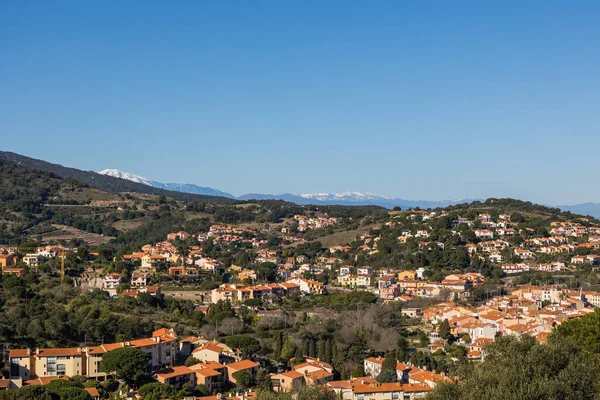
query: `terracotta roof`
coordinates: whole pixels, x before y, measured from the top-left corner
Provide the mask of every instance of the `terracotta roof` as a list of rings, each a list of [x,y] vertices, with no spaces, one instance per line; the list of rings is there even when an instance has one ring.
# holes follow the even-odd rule
[[[161,378],[166,379],[177,376],[189,374],[193,374],[194,372],[189,368],[185,366],[176,366],[169,368],[158,371],[155,375]]]
[[[208,369],[216,370],[220,369],[225,368],[225,365],[219,363],[214,361],[210,361],[208,362],[201,362],[193,365],[189,367],[189,368],[193,370]]]
[[[278,374],[272,375],[275,376],[284,376],[289,378],[294,379],[302,378],[303,376],[304,375],[296,371],[287,371]]]
[[[353,387],[353,392],[356,394],[372,393],[385,392],[403,392],[403,386],[398,383],[374,383],[372,384],[359,384]]]
[[[147,338],[142,339],[134,340],[130,341],[132,347],[144,347],[157,345],[158,343],[153,340],[154,339]]]
[[[82,353],[81,349],[75,348],[47,348],[45,349],[40,349],[35,353],[39,357],[45,357],[66,356],[74,356],[81,355]]]
[[[206,350],[212,351],[220,354],[223,350],[223,348],[214,342],[207,342],[200,347],[195,350],[194,349],[194,353],[199,351]]]
[[[65,376],[65,377],[60,378],[56,376],[43,376],[36,379],[28,380],[23,382],[23,386],[30,385],[45,385],[55,380],[60,379],[65,380],[69,380],[69,378]]]
[[[307,373],[308,376],[315,379],[323,379],[328,377],[333,376],[333,373],[327,371],[323,369],[319,369],[319,370]]]
[[[253,361],[249,360],[241,360],[241,361],[234,363],[232,363],[225,366],[229,369],[231,369],[236,371],[254,368],[259,366],[259,364]]]
[[[96,397],[100,396],[100,395],[99,391],[95,388],[85,388],[83,389],[91,395],[89,396]]]
[[[221,375],[221,373],[209,368],[204,368],[202,369],[198,369],[194,370],[196,374],[198,374],[207,377],[213,376],[217,376]]]
[[[17,357],[28,357],[30,354],[28,349],[14,349],[9,351],[9,356],[10,358]]]

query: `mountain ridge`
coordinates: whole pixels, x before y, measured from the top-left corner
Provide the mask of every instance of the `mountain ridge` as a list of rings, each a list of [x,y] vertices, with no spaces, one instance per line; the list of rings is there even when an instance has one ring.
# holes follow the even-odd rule
[[[137,175],[121,171],[117,169],[105,169],[98,172],[98,174],[115,177],[116,178],[124,179],[157,188],[186,193],[213,196],[228,197],[226,198],[236,199],[232,194],[208,187],[204,187],[193,184],[165,183],[156,181]]]
[[[0,151],[0,160],[10,161],[22,166],[29,167],[52,173],[62,178],[75,180],[96,188],[109,192],[117,193],[128,192],[149,194],[169,197],[178,200],[194,202],[219,203],[233,203],[237,200],[229,198],[188,193],[157,188],[128,180],[99,174],[93,171],[86,171],[75,168],[68,167],[29,157],[12,152]]]
[[[425,200],[408,200],[389,196],[385,196],[370,192],[350,191],[335,193],[322,192],[297,194],[289,193],[274,194],[252,193],[247,193],[236,197],[226,192],[211,188],[206,188],[192,184],[165,184],[137,175],[112,169],[106,169],[98,173],[119,173],[122,179],[133,179],[139,183],[155,187],[169,188],[171,190],[186,192],[193,190],[208,190],[203,194],[207,194],[212,191],[226,197],[242,201],[255,200],[281,200],[290,202],[300,205],[333,205],[356,206],[375,205],[390,209],[397,207],[404,209],[417,207],[422,208],[443,208],[448,206],[484,200],[477,198],[467,198],[435,201]],[[554,206],[562,210],[584,215],[589,215],[600,219],[600,203],[587,202],[581,204]]]

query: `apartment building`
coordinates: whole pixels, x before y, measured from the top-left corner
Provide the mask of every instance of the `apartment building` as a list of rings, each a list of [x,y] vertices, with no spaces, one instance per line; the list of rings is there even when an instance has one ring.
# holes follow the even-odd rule
[[[147,338],[123,342],[76,348],[39,348],[34,351],[27,349],[14,349],[9,351],[10,378],[27,380],[38,377],[55,376],[70,376],[82,375],[99,380],[106,379],[107,374],[100,371],[100,364],[103,354],[122,347],[134,347],[151,355],[148,364],[148,370],[155,371],[171,365],[175,359],[176,349],[176,340],[177,336],[172,329],[163,328],[154,332],[152,338]]]

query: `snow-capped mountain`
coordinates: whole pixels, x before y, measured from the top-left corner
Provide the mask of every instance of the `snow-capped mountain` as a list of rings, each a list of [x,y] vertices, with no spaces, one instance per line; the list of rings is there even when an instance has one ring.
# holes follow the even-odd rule
[[[423,208],[436,208],[473,201],[477,199],[464,199],[435,201],[417,200],[413,201],[394,197],[385,196],[367,192],[348,191],[339,193],[307,193],[298,195],[289,193],[276,195],[255,193],[247,194],[237,197],[238,200],[259,200],[274,199],[287,201],[302,205],[342,205],[357,206],[374,205],[390,209],[397,206],[403,209],[418,207]],[[230,194],[216,189],[189,184],[162,183],[137,175],[114,169],[106,169],[99,172],[101,174],[128,180],[158,188],[187,193],[236,198]]]
[[[125,172],[115,169],[105,169],[97,173],[127,180],[139,183],[158,188],[175,191],[187,193],[215,196],[219,196],[231,198],[236,198],[233,195],[219,190],[208,187],[203,187],[192,184],[164,183],[159,182],[137,175]]]
[[[347,201],[351,202],[378,201],[394,200],[394,198],[366,192],[358,192],[348,191],[350,192],[336,193],[324,193],[302,194],[298,195],[303,198],[323,201]]]
[[[150,186],[154,186],[153,181],[147,178],[137,175],[125,172],[115,169],[105,169],[98,172],[100,174],[110,176],[127,180],[135,182],[144,184]]]
[[[424,208],[435,208],[464,203],[468,203],[479,199],[462,199],[437,201],[417,200],[408,200],[365,192],[344,192],[342,193],[324,193],[302,194],[296,195],[288,193],[276,195],[252,193],[243,195],[238,197],[239,200],[259,200],[272,199],[288,201],[301,205],[333,205],[362,206],[374,205],[390,209],[397,206],[405,209],[417,207]]]

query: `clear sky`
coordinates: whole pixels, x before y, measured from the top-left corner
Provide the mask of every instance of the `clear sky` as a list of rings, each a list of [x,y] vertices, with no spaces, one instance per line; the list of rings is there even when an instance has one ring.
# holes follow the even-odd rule
[[[550,204],[599,202],[600,96],[600,1],[290,1],[147,1],[18,1],[3,1],[0,13],[0,149],[87,170],[115,168],[165,182],[194,183],[238,194],[252,193],[367,191],[410,199],[436,200],[469,197],[512,197]]]

